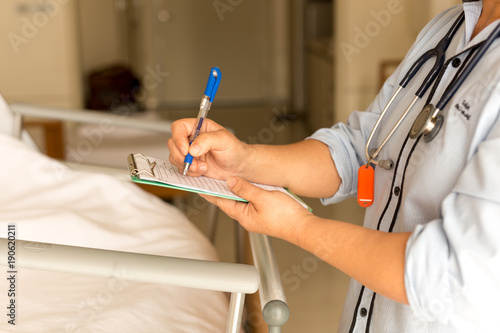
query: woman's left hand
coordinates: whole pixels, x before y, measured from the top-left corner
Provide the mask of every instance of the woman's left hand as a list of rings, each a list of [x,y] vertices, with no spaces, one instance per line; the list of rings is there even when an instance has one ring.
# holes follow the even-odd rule
[[[232,177],[227,180],[227,184],[235,194],[249,201],[245,203],[213,196],[201,195],[210,202],[216,205],[230,217],[236,220],[248,231],[267,235],[280,238],[291,242],[297,244],[297,236],[301,225],[308,219],[314,216],[310,211],[306,209],[294,199],[283,193],[276,191],[266,191],[240,178]]]

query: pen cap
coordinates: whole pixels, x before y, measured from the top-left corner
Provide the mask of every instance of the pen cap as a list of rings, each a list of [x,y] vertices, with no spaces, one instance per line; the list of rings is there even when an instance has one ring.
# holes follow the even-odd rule
[[[204,94],[209,97],[210,102],[213,102],[213,100],[215,96],[220,83],[221,75],[220,69],[214,66],[211,70],[205,92]]]

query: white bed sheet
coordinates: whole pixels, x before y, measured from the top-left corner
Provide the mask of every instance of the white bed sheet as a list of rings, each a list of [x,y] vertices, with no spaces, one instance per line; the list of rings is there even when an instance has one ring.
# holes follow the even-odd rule
[[[7,224],[16,224],[17,239],[117,250],[211,260],[218,260],[212,245],[176,208],[137,188],[134,184],[120,181],[108,176],[77,172],[35,151],[26,144],[0,133],[0,237],[7,237]],[[0,332],[219,332],[224,330],[227,318],[228,300],[224,293],[161,285],[126,281],[119,278],[102,278],[24,269],[19,269],[17,276],[16,327],[7,323],[7,300],[8,281],[0,276],[0,308],[5,309],[0,317]]]

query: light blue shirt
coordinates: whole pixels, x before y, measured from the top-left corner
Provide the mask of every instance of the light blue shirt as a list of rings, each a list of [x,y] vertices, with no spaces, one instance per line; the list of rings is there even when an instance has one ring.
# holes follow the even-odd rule
[[[426,102],[429,92],[420,100],[381,151],[378,159],[391,159],[396,166],[390,171],[375,167],[375,196],[373,205],[367,208],[364,223],[365,227],[390,232],[413,232],[406,246],[405,261],[405,287],[410,306],[398,303],[377,294],[353,280],[350,284],[340,325],[340,332],[491,332],[499,330],[500,268],[500,125],[499,121],[500,101],[500,42],[498,38],[492,45],[443,111],[444,125],[432,142],[407,138],[411,125]],[[319,130],[310,137],[327,144],[342,180],[339,191],[333,197],[322,199],[324,204],[336,203],[357,193],[357,169],[366,163],[365,145],[379,115],[408,69],[421,54],[434,47],[449,29],[463,8],[466,14],[466,21],[457,32],[447,52],[447,59],[454,57],[464,61],[469,53],[470,47],[486,39],[500,20],[490,25],[472,40],[469,40],[482,8],[482,2],[465,2],[442,13],[424,28],[402,63],[386,83],[366,112],[353,111],[347,123]],[[435,61],[431,60],[426,63],[389,110],[373,140],[372,149],[381,143],[414,97],[415,92]],[[454,67],[450,63],[431,101],[436,104],[460,67]]]

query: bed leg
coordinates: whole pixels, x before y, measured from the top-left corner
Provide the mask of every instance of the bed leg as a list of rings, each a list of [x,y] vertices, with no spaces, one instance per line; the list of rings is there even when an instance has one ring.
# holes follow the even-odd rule
[[[271,333],[281,333],[281,326],[271,326],[267,327],[269,328],[268,332]]]
[[[241,331],[241,324],[244,305],[245,295],[244,293],[232,293],[231,295],[229,313],[228,321],[226,329],[226,332],[237,333]]]
[[[210,204],[208,208],[207,227],[207,236],[213,245],[215,242],[215,238],[217,221],[218,213],[219,208],[216,205]]]
[[[246,230],[235,220],[234,219],[235,231],[235,240],[236,258],[236,262],[239,263],[245,263],[245,252],[246,234]]]
[[[287,321],[289,317],[289,310],[288,305],[284,302],[280,300],[273,300],[266,304],[263,309],[262,312],[264,320],[268,325],[268,333],[281,333],[281,328]]]

